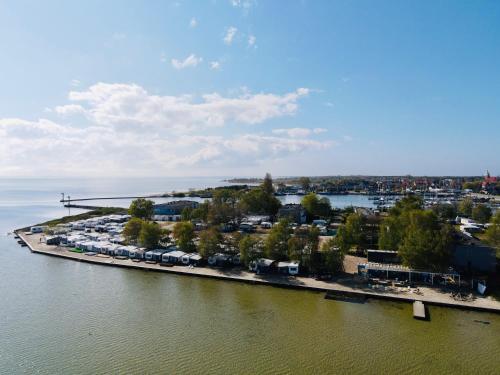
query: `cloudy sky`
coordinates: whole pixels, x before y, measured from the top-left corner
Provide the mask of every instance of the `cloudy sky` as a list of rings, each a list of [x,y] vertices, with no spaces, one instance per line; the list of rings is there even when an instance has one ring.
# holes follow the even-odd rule
[[[169,1],[31,1],[13,0],[0,3],[0,176],[260,176],[268,170],[275,175],[414,174],[478,175],[488,169],[495,174],[500,173],[500,3],[496,1],[274,1],[253,0]]]

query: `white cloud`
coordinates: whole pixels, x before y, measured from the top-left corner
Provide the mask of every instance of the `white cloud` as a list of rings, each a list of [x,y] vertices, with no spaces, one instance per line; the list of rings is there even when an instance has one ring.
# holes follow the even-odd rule
[[[352,136],[346,135],[345,136],[344,134],[343,139],[345,142],[349,142],[353,140]]]
[[[70,86],[75,87],[76,87],[80,86],[81,82],[77,79],[74,79],[70,81]]]
[[[69,105],[57,106],[54,108],[54,112],[61,115],[69,115],[81,113],[85,113],[85,109],[80,105],[74,104],[67,104]]]
[[[237,32],[237,28],[232,26],[228,28],[224,37],[223,40],[225,44],[230,45],[232,44],[235,36]]]
[[[198,22],[196,18],[194,17],[192,18],[191,19],[189,23],[189,27],[191,28],[195,28],[197,26]]]
[[[167,58],[165,53],[161,53],[160,57],[160,61],[163,63],[167,62]]]
[[[280,136],[279,132],[269,136],[258,133],[249,134],[248,129],[237,124],[259,124],[274,118],[294,115],[297,111],[300,99],[309,94],[309,89],[299,89],[285,94],[265,93],[253,94],[247,91],[239,96],[225,97],[215,93],[196,98],[188,95],[174,96],[162,96],[149,94],[143,87],[133,84],[114,84],[98,83],[85,90],[69,92],[69,103],[55,107],[52,113],[67,116],[74,114],[83,114],[87,119],[84,125],[72,125],[43,118],[36,121],[8,118],[0,119],[0,175],[108,176],[129,175],[159,175],[168,173],[195,174],[217,173],[228,168],[239,172],[244,167],[251,168],[277,160],[283,160],[303,151],[319,152],[332,146],[333,142],[308,139],[306,133],[301,137]],[[223,127],[232,127],[229,134]]]
[[[244,14],[248,14],[248,13],[252,7],[256,5],[256,0],[230,0],[230,4],[234,7],[243,9],[244,13]]]
[[[331,102],[325,102],[325,104],[324,102],[325,106],[330,107],[334,107],[334,104]]]
[[[183,69],[187,67],[195,67],[202,62],[203,59],[198,57],[197,58],[195,54],[192,54],[183,60],[173,59],[171,60],[172,66],[176,69]]]
[[[217,93],[206,94],[196,101],[190,96],[161,96],[151,95],[143,88],[134,84],[113,84],[99,83],[92,86],[87,91],[73,91],[69,93],[69,99],[73,102],[86,102],[89,106],[85,112],[88,118],[101,125],[118,125],[139,124],[143,126],[165,127],[178,131],[187,131],[197,128],[223,126],[228,122],[250,124],[257,124],[273,118],[292,115],[296,113],[299,99],[308,95],[310,90],[301,87],[295,91],[282,95],[261,93],[253,94],[246,92],[236,97],[224,97]]]
[[[210,64],[210,69],[215,70],[219,70],[221,67],[221,63],[218,61],[211,61]]]
[[[323,133],[327,131],[327,129],[323,128],[315,128],[311,129],[307,128],[302,128],[296,127],[294,128],[284,128],[274,129],[271,131],[275,134],[285,135],[291,138],[304,138],[309,136],[312,134],[318,134]]]
[[[248,40],[248,46],[251,47],[256,47],[256,37],[253,35],[249,35]]]

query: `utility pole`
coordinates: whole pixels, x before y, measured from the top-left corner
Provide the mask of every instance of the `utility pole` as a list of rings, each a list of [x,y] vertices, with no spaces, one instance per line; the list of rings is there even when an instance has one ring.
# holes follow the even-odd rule
[[[70,198],[71,198],[68,194],[68,201],[67,199],[68,205],[68,216],[71,216],[70,210],[71,208]]]

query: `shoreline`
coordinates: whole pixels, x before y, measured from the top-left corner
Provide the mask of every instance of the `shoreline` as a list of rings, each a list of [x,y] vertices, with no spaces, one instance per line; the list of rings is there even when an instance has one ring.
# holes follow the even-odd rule
[[[304,290],[348,296],[386,300],[409,303],[420,301],[428,305],[486,312],[500,314],[500,303],[490,297],[479,297],[472,302],[456,301],[451,298],[448,292],[443,292],[434,288],[418,287],[423,291],[423,295],[389,291],[378,291],[355,285],[354,277],[332,281],[322,281],[304,277],[288,277],[276,275],[258,275],[244,270],[209,268],[211,267],[199,267],[191,268],[184,266],[175,266],[168,267],[156,264],[142,262],[134,262],[129,259],[120,259],[99,255],[90,256],[83,253],[72,252],[63,247],[54,246],[39,242],[42,236],[34,234],[27,235],[19,229],[14,231],[26,244],[32,253],[40,254],[100,265],[167,273],[179,275],[209,278],[220,280],[246,283],[300,290]]]

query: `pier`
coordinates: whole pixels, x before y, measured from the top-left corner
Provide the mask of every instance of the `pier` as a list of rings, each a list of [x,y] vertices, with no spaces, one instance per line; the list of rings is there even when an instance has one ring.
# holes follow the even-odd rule
[[[421,301],[415,301],[413,304],[413,317],[416,319],[424,320],[426,319],[426,315],[425,306]]]

